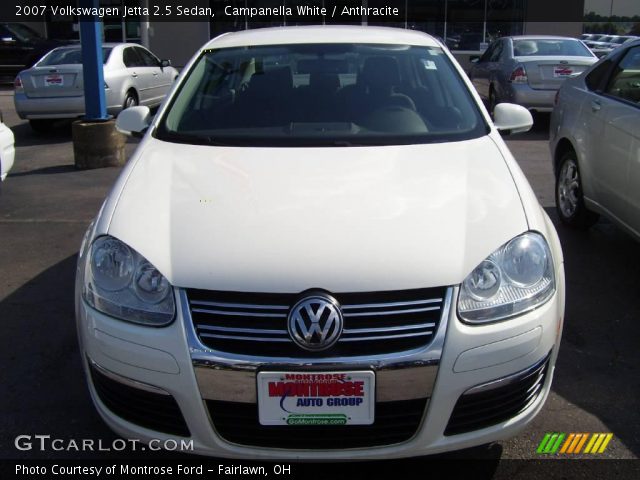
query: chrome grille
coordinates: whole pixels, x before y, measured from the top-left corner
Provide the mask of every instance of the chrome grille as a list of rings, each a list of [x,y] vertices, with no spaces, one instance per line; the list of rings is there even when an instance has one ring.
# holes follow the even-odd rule
[[[201,343],[215,350],[250,355],[309,357],[320,356],[350,356],[380,354],[414,349],[427,345],[433,337],[439,324],[446,291],[445,287],[439,288],[384,292],[331,294],[340,303],[345,325],[341,337],[331,349],[318,353],[304,351],[293,343],[287,329],[287,319],[290,308],[304,295],[294,294],[272,294],[186,290],[195,331]]]

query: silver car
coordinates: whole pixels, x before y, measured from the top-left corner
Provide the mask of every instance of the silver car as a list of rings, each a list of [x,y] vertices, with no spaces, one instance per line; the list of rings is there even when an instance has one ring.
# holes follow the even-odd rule
[[[640,127],[640,39],[619,47],[584,74],[565,83],[559,92],[557,105],[551,117],[550,134],[550,146],[556,178],[556,203],[559,216],[564,223],[574,227],[586,228],[594,224],[601,213],[640,239]]]
[[[609,53],[614,49],[619,47],[624,44],[635,40],[640,37],[634,36],[607,36],[607,42],[597,42],[596,41],[597,45],[590,46],[587,41],[585,42],[596,56],[601,57]]]
[[[81,117],[84,113],[85,107],[84,98],[81,49],[79,45],[57,48],[51,51],[29,69],[20,72],[16,78],[14,100],[16,111],[21,118],[29,120],[33,130],[40,131],[48,129],[54,119]],[[115,115],[125,108],[137,105],[153,107],[159,105],[178,75],[178,71],[171,66],[169,60],[160,60],[147,49],[137,44],[121,43],[104,43],[103,48],[105,91],[108,114]]]
[[[597,61],[597,57],[579,40],[566,37],[538,36],[513,36],[500,38],[493,42],[481,57],[471,60],[473,64],[469,76],[480,95],[487,100],[491,113],[498,103],[515,103],[537,112],[552,112],[556,93],[565,79],[578,75]]]

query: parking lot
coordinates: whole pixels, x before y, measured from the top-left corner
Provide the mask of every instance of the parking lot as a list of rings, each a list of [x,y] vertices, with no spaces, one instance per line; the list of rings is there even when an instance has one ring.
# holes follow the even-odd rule
[[[16,161],[0,195],[0,342],[3,394],[0,398],[0,454],[5,458],[99,458],[122,457],[119,452],[18,451],[14,446],[15,437],[22,434],[44,434],[59,438],[114,439],[114,435],[102,422],[90,402],[83,377],[77,345],[73,311],[73,286],[76,255],[83,234],[120,170],[114,168],[80,171],[74,169],[70,127],[63,125],[50,134],[37,135],[14,113],[11,89],[0,90],[0,109],[16,137]],[[567,285],[567,303],[563,339],[551,394],[541,414],[521,435],[492,447],[488,455],[503,459],[539,458],[535,450],[546,432],[612,432],[613,439],[602,457],[622,459],[638,458],[640,454],[640,381],[638,340],[640,336],[640,248],[636,242],[605,220],[586,233],[570,231],[557,223],[554,208],[553,181],[548,149],[548,117],[538,117],[534,131],[508,138],[508,143],[539,198],[558,228],[564,250]],[[136,140],[127,143],[127,156],[134,151]],[[150,452],[127,452],[131,457],[148,456]]]

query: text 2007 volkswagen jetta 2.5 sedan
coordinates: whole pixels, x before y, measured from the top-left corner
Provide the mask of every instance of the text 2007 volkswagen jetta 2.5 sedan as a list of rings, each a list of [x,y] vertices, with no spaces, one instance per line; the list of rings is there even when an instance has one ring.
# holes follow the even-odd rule
[[[76,312],[81,350],[93,401],[107,424],[122,436],[145,440],[190,437],[196,452],[225,457],[297,459],[357,459],[413,456],[464,448],[514,436],[539,413],[550,389],[561,333],[564,308],[563,260],[557,234],[498,132],[526,131],[531,125],[531,115],[519,105],[498,104],[493,123],[460,67],[442,45],[426,34],[385,28],[317,26],[257,30],[223,35],[207,43],[190,62],[153,120],[146,107],[133,107],[119,114],[118,129],[144,137],[88,231],[81,248],[77,274]]]

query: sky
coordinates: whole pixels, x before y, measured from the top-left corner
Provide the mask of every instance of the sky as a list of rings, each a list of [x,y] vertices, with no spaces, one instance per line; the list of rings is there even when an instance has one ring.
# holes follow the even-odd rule
[[[598,14],[607,16],[610,14],[612,3],[613,5],[613,15],[624,16],[629,16],[640,15],[640,0],[585,0],[585,13],[592,11]]]

